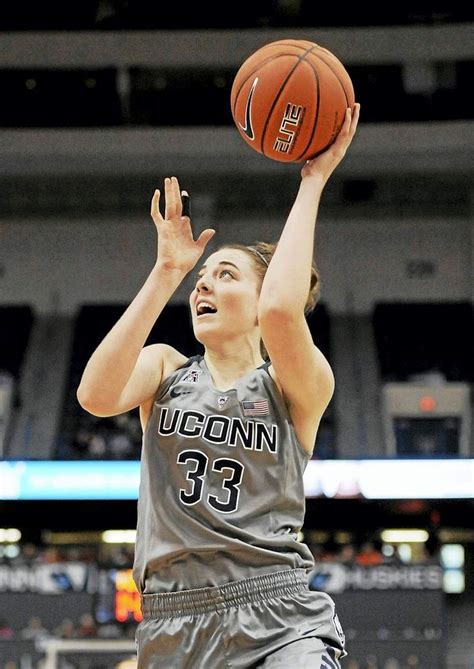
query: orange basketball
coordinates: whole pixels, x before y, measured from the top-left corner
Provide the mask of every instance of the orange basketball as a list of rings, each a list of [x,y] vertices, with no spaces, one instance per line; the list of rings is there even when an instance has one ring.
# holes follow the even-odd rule
[[[231,108],[234,121],[242,137],[253,149],[274,160],[285,162],[302,162],[319,154],[329,147],[337,136],[343,124],[346,108],[354,106],[355,98],[352,82],[342,63],[328,50],[310,41],[289,39],[269,43],[254,53],[242,64],[235,77],[231,92]]]

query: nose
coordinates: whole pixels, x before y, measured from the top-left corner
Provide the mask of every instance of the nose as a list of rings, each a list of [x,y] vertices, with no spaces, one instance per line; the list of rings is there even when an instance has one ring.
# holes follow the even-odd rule
[[[198,293],[205,292],[203,293],[208,293],[210,290],[209,284],[205,276],[201,276],[196,283],[196,289]]]

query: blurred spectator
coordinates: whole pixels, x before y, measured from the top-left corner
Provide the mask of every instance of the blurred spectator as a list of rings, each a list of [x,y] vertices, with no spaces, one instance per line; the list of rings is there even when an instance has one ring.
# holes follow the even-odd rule
[[[107,459],[106,453],[107,449],[107,445],[104,436],[98,433],[95,433],[90,436],[88,447],[87,456],[92,459]]]
[[[365,566],[372,566],[379,565],[384,563],[384,558],[382,554],[375,548],[374,544],[370,542],[365,542],[362,546],[360,550],[356,555],[355,560],[358,565]]]
[[[24,543],[19,546],[20,550],[19,554],[15,557],[10,559],[9,563],[15,566],[28,566],[36,564],[40,561],[40,555],[39,550],[34,544],[30,543]]]
[[[42,639],[49,638],[51,635],[46,628],[45,629],[40,618],[36,616],[30,619],[27,627],[22,630],[20,634],[21,638],[25,640],[38,640]]]
[[[14,631],[5,618],[0,618],[0,639],[3,640],[9,640],[13,638],[14,636]]]
[[[114,459],[118,460],[139,459],[139,450],[141,445],[142,435],[141,427],[139,418],[131,413],[126,413],[111,417],[99,418],[84,413],[81,417],[80,426],[73,440],[69,452],[61,452],[60,456],[65,458],[101,460]]]
[[[122,433],[118,432],[111,436],[109,443],[111,452],[110,454],[113,459],[128,459],[132,451],[133,446],[130,437],[126,433]]]
[[[90,442],[92,437],[92,433],[88,430],[84,428],[80,428],[78,431],[72,444],[72,446],[75,452],[74,456],[80,459],[83,457],[87,457],[89,452]]]
[[[116,639],[121,637],[122,630],[120,628],[118,624],[114,623],[107,623],[105,624],[101,624],[98,628],[98,637],[105,639]]]
[[[54,636],[63,639],[72,639],[77,637],[77,635],[72,620],[65,618],[60,624],[54,631]]]
[[[323,557],[323,550],[321,546],[316,544],[308,544],[309,547],[314,559],[316,563],[322,561]]]
[[[131,566],[132,562],[130,554],[126,547],[118,546],[114,546],[111,553],[111,559],[114,566],[127,568]]]
[[[332,562],[337,560],[337,555],[339,550],[339,546],[334,540],[331,536],[323,545],[323,552],[320,559],[323,561],[327,561]]]
[[[59,549],[55,547],[49,547],[44,549],[40,555],[40,561],[44,563],[51,564],[58,563],[62,561],[62,557]]]
[[[350,544],[345,544],[341,549],[337,558],[337,561],[343,564],[351,565],[355,563],[356,552],[354,546]]]
[[[92,638],[97,637],[97,627],[92,616],[87,613],[81,616],[77,633],[78,637],[83,638]]]

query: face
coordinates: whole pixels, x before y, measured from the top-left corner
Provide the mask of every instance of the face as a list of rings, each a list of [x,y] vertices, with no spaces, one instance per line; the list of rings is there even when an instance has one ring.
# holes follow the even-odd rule
[[[246,253],[240,250],[224,248],[210,255],[198,271],[195,287],[190,296],[190,303],[194,332],[197,339],[204,344],[215,337],[226,338],[255,333],[257,326],[257,315],[260,280],[256,272],[251,259]]]

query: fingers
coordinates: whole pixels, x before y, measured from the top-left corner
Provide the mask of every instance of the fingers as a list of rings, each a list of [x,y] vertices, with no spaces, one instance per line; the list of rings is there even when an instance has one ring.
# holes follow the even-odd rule
[[[182,216],[190,218],[190,197],[186,190],[180,191],[179,183],[176,177],[166,178],[164,181],[165,205],[165,215],[163,220],[159,208],[160,196],[160,192],[157,188],[153,196],[151,206],[151,214],[154,219],[161,222]]]
[[[215,235],[216,231],[213,229],[206,229],[201,233],[199,237],[196,241],[197,245],[203,250],[212,237]]]
[[[179,191],[179,185],[176,177],[167,178],[164,179],[165,193],[165,219],[168,220],[181,215],[181,199]]]
[[[350,133],[351,124],[352,120],[352,111],[350,107],[346,108],[344,120],[341,130],[340,134],[347,135]]]
[[[160,199],[160,190],[156,189],[153,196],[151,204],[151,216],[153,220],[162,222],[163,220],[160,211],[159,207]]]
[[[175,205],[175,216],[182,216],[182,206],[181,193],[179,183],[177,177],[172,177],[171,180],[172,186],[173,198]]]
[[[183,203],[178,179],[175,177],[167,178],[164,180],[166,204],[165,209],[165,219],[170,220],[176,217],[180,217],[183,215]],[[189,197],[186,191],[183,191],[183,195]],[[189,212],[188,214],[184,214],[189,217]]]
[[[355,103],[353,110],[352,109],[350,128],[350,134],[353,136],[355,133],[357,127],[360,114],[360,103]]]
[[[353,109],[349,108],[346,109],[344,121],[333,148],[345,151],[351,142],[355,134],[358,122],[360,109],[360,104],[356,102]]]
[[[346,114],[342,130],[351,137],[355,134],[359,118],[360,110],[360,104],[355,102],[354,108],[346,108]]]
[[[173,178],[166,177],[164,181],[165,199],[165,220],[169,220],[177,215],[176,214],[177,205],[174,193]]]

